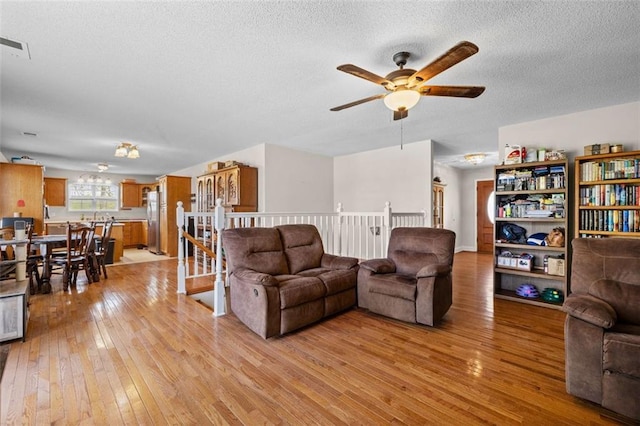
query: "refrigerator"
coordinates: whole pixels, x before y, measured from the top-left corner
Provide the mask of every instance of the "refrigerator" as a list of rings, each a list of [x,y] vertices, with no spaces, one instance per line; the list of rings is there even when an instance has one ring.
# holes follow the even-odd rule
[[[150,191],[147,196],[147,210],[148,232],[148,237],[147,246],[149,252],[160,255],[163,254],[160,247],[160,191]]]

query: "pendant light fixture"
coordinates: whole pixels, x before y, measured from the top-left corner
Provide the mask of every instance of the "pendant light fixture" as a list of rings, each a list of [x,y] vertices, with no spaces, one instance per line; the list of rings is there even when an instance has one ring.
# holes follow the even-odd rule
[[[137,146],[127,142],[121,142],[117,147],[114,155],[117,157],[124,157],[132,159],[136,159],[140,157],[139,151]]]

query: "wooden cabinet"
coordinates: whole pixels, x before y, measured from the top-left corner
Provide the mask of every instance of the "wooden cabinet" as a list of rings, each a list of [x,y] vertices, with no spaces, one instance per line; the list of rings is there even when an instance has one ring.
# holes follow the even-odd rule
[[[227,168],[203,175],[198,177],[197,190],[197,207],[199,211],[212,211],[215,207],[215,199],[221,199],[223,205],[228,211],[243,212],[249,212],[256,211],[258,203],[257,168],[241,165],[237,165],[232,167]]]
[[[125,248],[130,247],[135,247],[141,244],[146,244],[146,239],[142,240],[142,223],[135,221],[124,221],[123,224],[123,245]]]
[[[140,200],[139,187],[137,183],[133,182],[120,182],[120,207],[123,209],[128,209],[133,208],[140,207]]]
[[[569,292],[568,277],[570,234],[568,228],[568,199],[567,184],[568,168],[566,160],[495,166],[495,191],[494,262],[494,293],[495,297],[560,309],[562,300],[549,298],[545,299],[543,295],[560,295],[565,298]],[[564,243],[561,247],[527,244],[527,237],[548,235],[555,228],[563,228],[565,236]],[[513,224],[525,229],[526,236],[517,240],[505,238],[505,229],[513,229]],[[528,293],[531,297],[520,297],[516,290],[526,284],[535,286],[537,292]]]
[[[159,178],[160,204],[159,202],[160,216],[160,250],[165,254],[172,257],[178,256],[178,229],[176,219],[177,202],[181,201],[186,212],[191,211],[191,177],[165,175]]]
[[[433,182],[433,207],[432,228],[444,228],[444,185],[440,183]]]
[[[30,217],[34,218],[34,232],[41,234],[44,228],[43,217],[44,219],[44,201],[43,168],[39,165],[18,164],[10,163],[0,163],[0,217],[9,217],[13,216],[15,211],[21,213],[23,217]]]
[[[640,151],[633,151],[620,153],[575,157],[575,237],[587,238],[620,237],[640,237]]]
[[[147,197],[149,192],[157,191],[158,185],[155,183],[138,183],[138,188],[139,196],[138,194],[139,207],[147,207]]]
[[[49,206],[60,207],[64,207],[66,204],[66,196],[67,178],[44,177],[44,202]]]

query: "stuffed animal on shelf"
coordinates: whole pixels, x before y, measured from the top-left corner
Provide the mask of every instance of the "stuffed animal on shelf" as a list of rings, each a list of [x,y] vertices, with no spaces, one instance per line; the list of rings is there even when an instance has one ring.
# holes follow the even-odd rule
[[[565,228],[561,227],[557,227],[550,232],[545,239],[545,245],[552,247],[564,247],[565,243]]]

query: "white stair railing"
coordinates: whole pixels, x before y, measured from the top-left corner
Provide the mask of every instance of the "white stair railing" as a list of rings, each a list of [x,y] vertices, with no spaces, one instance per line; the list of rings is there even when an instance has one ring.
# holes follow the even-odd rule
[[[179,237],[178,264],[178,293],[186,293],[186,279],[215,275],[214,296],[214,316],[224,315],[225,311],[223,262],[215,262],[222,257],[224,242],[217,244],[217,237],[224,228],[257,227],[270,227],[288,224],[310,224],[316,226],[322,239],[325,252],[332,254],[367,259],[385,257],[391,229],[398,227],[426,227],[426,215],[424,211],[416,213],[393,213],[389,201],[382,212],[344,212],[341,202],[334,213],[273,213],[251,212],[245,213],[225,212],[221,199],[217,199],[214,212],[185,212],[182,203],[178,202],[177,213],[177,221]],[[216,258],[209,256],[207,252],[193,245],[193,256],[186,257],[190,243],[181,233],[186,229],[197,241],[205,246],[208,252],[216,253]]]

